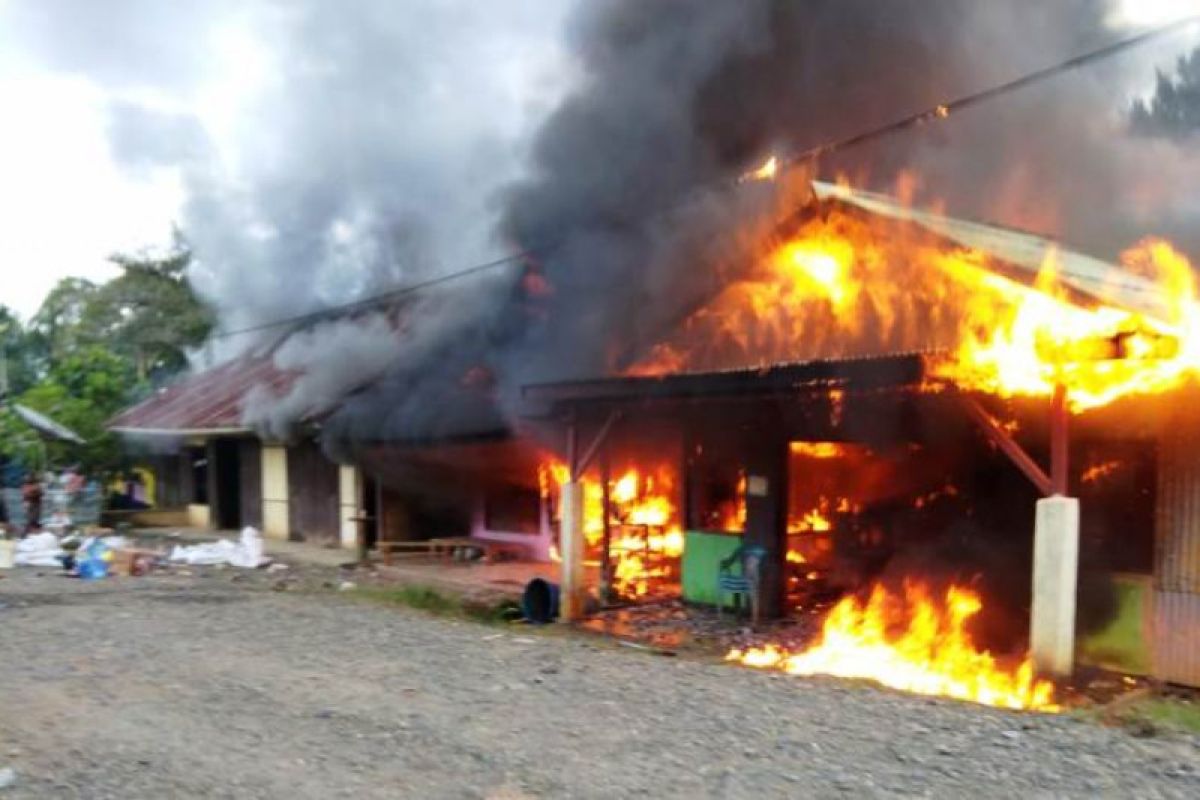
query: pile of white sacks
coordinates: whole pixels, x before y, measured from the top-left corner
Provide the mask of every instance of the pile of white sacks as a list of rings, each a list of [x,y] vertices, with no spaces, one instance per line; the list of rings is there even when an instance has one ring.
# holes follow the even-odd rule
[[[216,542],[191,545],[176,545],[169,555],[169,561],[196,566],[225,564],[242,568],[256,568],[268,562],[264,555],[263,542],[260,534],[254,527],[245,527],[238,542],[222,539]]]

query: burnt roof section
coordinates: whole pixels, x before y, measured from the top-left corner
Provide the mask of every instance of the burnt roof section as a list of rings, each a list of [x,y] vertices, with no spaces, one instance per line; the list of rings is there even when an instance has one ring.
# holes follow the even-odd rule
[[[1048,263],[1052,265],[1060,283],[1091,301],[1114,305],[1161,320],[1170,320],[1173,315],[1170,301],[1155,283],[1122,267],[1071,249],[1046,237],[1009,227],[948,216],[941,213],[914,208],[890,196],[814,180],[812,186],[815,196],[822,202],[840,202],[866,211],[873,215],[916,225],[956,244],[987,253],[1015,270],[1006,270],[1005,274],[1030,285]]]
[[[934,353],[905,353],[848,359],[828,359],[770,365],[766,367],[697,373],[680,373],[658,376],[617,377],[539,384],[522,387],[522,399],[553,411],[583,404],[637,403],[652,400],[685,400],[751,397],[828,390],[862,390],[896,388],[919,385],[925,380],[928,362]]]

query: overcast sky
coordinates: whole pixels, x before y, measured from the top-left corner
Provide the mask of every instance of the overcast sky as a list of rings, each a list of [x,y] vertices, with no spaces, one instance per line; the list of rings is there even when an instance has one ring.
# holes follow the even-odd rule
[[[564,18],[573,0],[507,0],[498,4],[465,0],[296,0],[286,3],[269,0],[0,0],[0,302],[29,317],[56,280],[72,274],[101,281],[113,273],[106,256],[165,245],[173,223],[194,228],[225,261],[204,276],[213,295],[238,291],[238,260],[290,258],[286,247],[251,249],[310,219],[323,220],[324,260],[335,264],[369,255],[337,249],[356,228],[378,225],[380,215],[412,216],[451,262],[487,255],[479,231],[456,232],[457,220],[488,215],[487,187],[480,187],[477,206],[453,201],[485,174],[500,182],[520,167],[523,143],[572,81],[572,68],[563,39]],[[1124,0],[1124,22],[1149,24],[1196,9],[1195,0]],[[347,130],[339,99],[365,82],[362,71],[376,68],[386,76],[377,89],[351,98],[368,131]],[[337,272],[309,269],[300,280],[331,284],[315,299],[334,300],[351,293],[329,278]],[[345,150],[359,151],[333,174],[316,167],[300,179],[295,159],[316,165]],[[434,216],[389,194],[394,185],[444,211]],[[226,247],[212,232],[244,227],[239,243]],[[318,188],[341,180],[354,190],[322,194]],[[377,186],[362,176],[379,164]],[[277,287],[265,284],[255,288],[269,296]],[[386,107],[373,119],[372,103]]]
[[[297,185],[299,171],[287,158],[308,159],[309,182],[350,183],[344,174],[330,175],[327,163],[338,157],[337,171],[371,170],[428,202],[451,193],[447,185],[479,178],[455,162],[489,158],[496,180],[507,179],[522,156],[519,147],[570,82],[561,29],[571,0],[515,0],[491,5],[462,0],[356,0],[352,4],[319,0],[190,0],[184,4],[157,0],[0,0],[0,264],[0,302],[29,317],[54,282],[68,274],[101,280],[113,273],[108,254],[163,246],[173,227],[227,228],[234,212],[243,217],[250,242],[270,239],[282,225],[273,213],[297,215],[295,195],[306,195],[307,206],[337,203],[334,239],[363,221],[346,213],[347,197],[313,197],[312,187]],[[376,196],[358,200],[361,206],[402,213]],[[341,96],[363,117],[350,123],[337,105]],[[228,276],[216,269],[212,291],[228,291]],[[283,210],[266,209],[269,185]],[[345,152],[356,152],[368,165],[345,163]],[[380,129],[394,132],[394,142],[381,142]],[[354,176],[354,193],[362,193],[362,175]],[[477,246],[460,257],[474,257],[485,247]],[[214,222],[215,206],[226,216]],[[455,208],[454,216],[478,210]]]

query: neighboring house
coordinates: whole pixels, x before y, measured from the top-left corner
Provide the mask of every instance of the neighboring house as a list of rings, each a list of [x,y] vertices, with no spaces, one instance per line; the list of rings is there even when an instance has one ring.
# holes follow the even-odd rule
[[[223,531],[253,524],[270,537],[355,547],[361,523],[368,543],[465,536],[517,545],[535,560],[548,560],[554,532],[540,502],[537,471],[541,450],[515,435],[488,400],[467,396],[469,406],[484,408],[482,427],[452,424],[433,433],[413,431],[410,439],[360,443],[342,465],[327,458],[320,436],[320,423],[336,412],[353,393],[300,414],[302,434],[285,441],[265,438],[245,421],[247,404],[287,395],[302,375],[276,366],[275,349],[245,355],[185,377],[111,419],[108,427],[141,451],[139,461],[152,466],[157,474],[155,508],[187,511],[180,523]]]
[[[357,539],[353,518],[364,505],[365,483],[358,469],[328,461],[311,435],[290,442],[263,440],[243,419],[244,404],[250,390],[266,388],[282,395],[297,377],[276,367],[269,352],[242,356],[210,369],[187,376],[113,418],[108,427],[147,453],[142,460],[153,465],[158,473],[156,507],[186,510],[186,521],[193,526],[227,531],[249,526],[261,528],[266,536],[351,547]]]

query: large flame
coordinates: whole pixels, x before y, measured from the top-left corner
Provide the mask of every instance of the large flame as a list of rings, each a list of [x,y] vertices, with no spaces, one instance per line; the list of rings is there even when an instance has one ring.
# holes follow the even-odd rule
[[[628,468],[609,481],[609,553],[612,563],[612,588],[620,597],[635,598],[649,594],[660,584],[677,576],[679,564],[684,548],[684,537],[673,498],[676,486],[673,467],[665,464],[655,469]],[[597,563],[603,543],[605,525],[604,510],[604,487],[599,480],[586,476],[582,479],[584,496],[583,529],[585,541],[593,556],[592,563]],[[569,470],[563,462],[550,458],[539,467],[539,478],[544,498],[570,480]]]
[[[1127,395],[1157,393],[1176,387],[1200,370],[1200,311],[1191,264],[1167,242],[1150,239],[1122,255],[1123,268],[1153,281],[1164,301],[1164,319],[1153,319],[1121,308],[1068,296],[1057,279],[1056,256],[1051,252],[1032,286],[1002,275],[1003,265],[981,252],[963,248],[918,231],[835,209],[804,224],[796,234],[764,255],[753,273],[731,283],[708,305],[691,315],[678,331],[629,371],[641,375],[937,348],[950,356],[935,368],[936,377],[963,387],[1004,396],[1050,396],[1060,382],[1067,387],[1073,411],[1100,407]]]
[[[1004,669],[992,655],[976,648],[966,628],[970,619],[981,611],[982,603],[978,593],[961,587],[950,587],[939,604],[921,583],[907,583],[902,598],[889,592],[881,585],[876,585],[865,605],[855,597],[844,598],[827,615],[820,640],[808,650],[796,654],[774,645],[729,652],[727,659],[752,667],[781,670],[794,675],[823,675],[872,680],[892,688],[920,694],[943,696],[1011,709],[1055,710],[1052,683],[1035,678],[1032,662],[1027,659],[1013,669]]]

